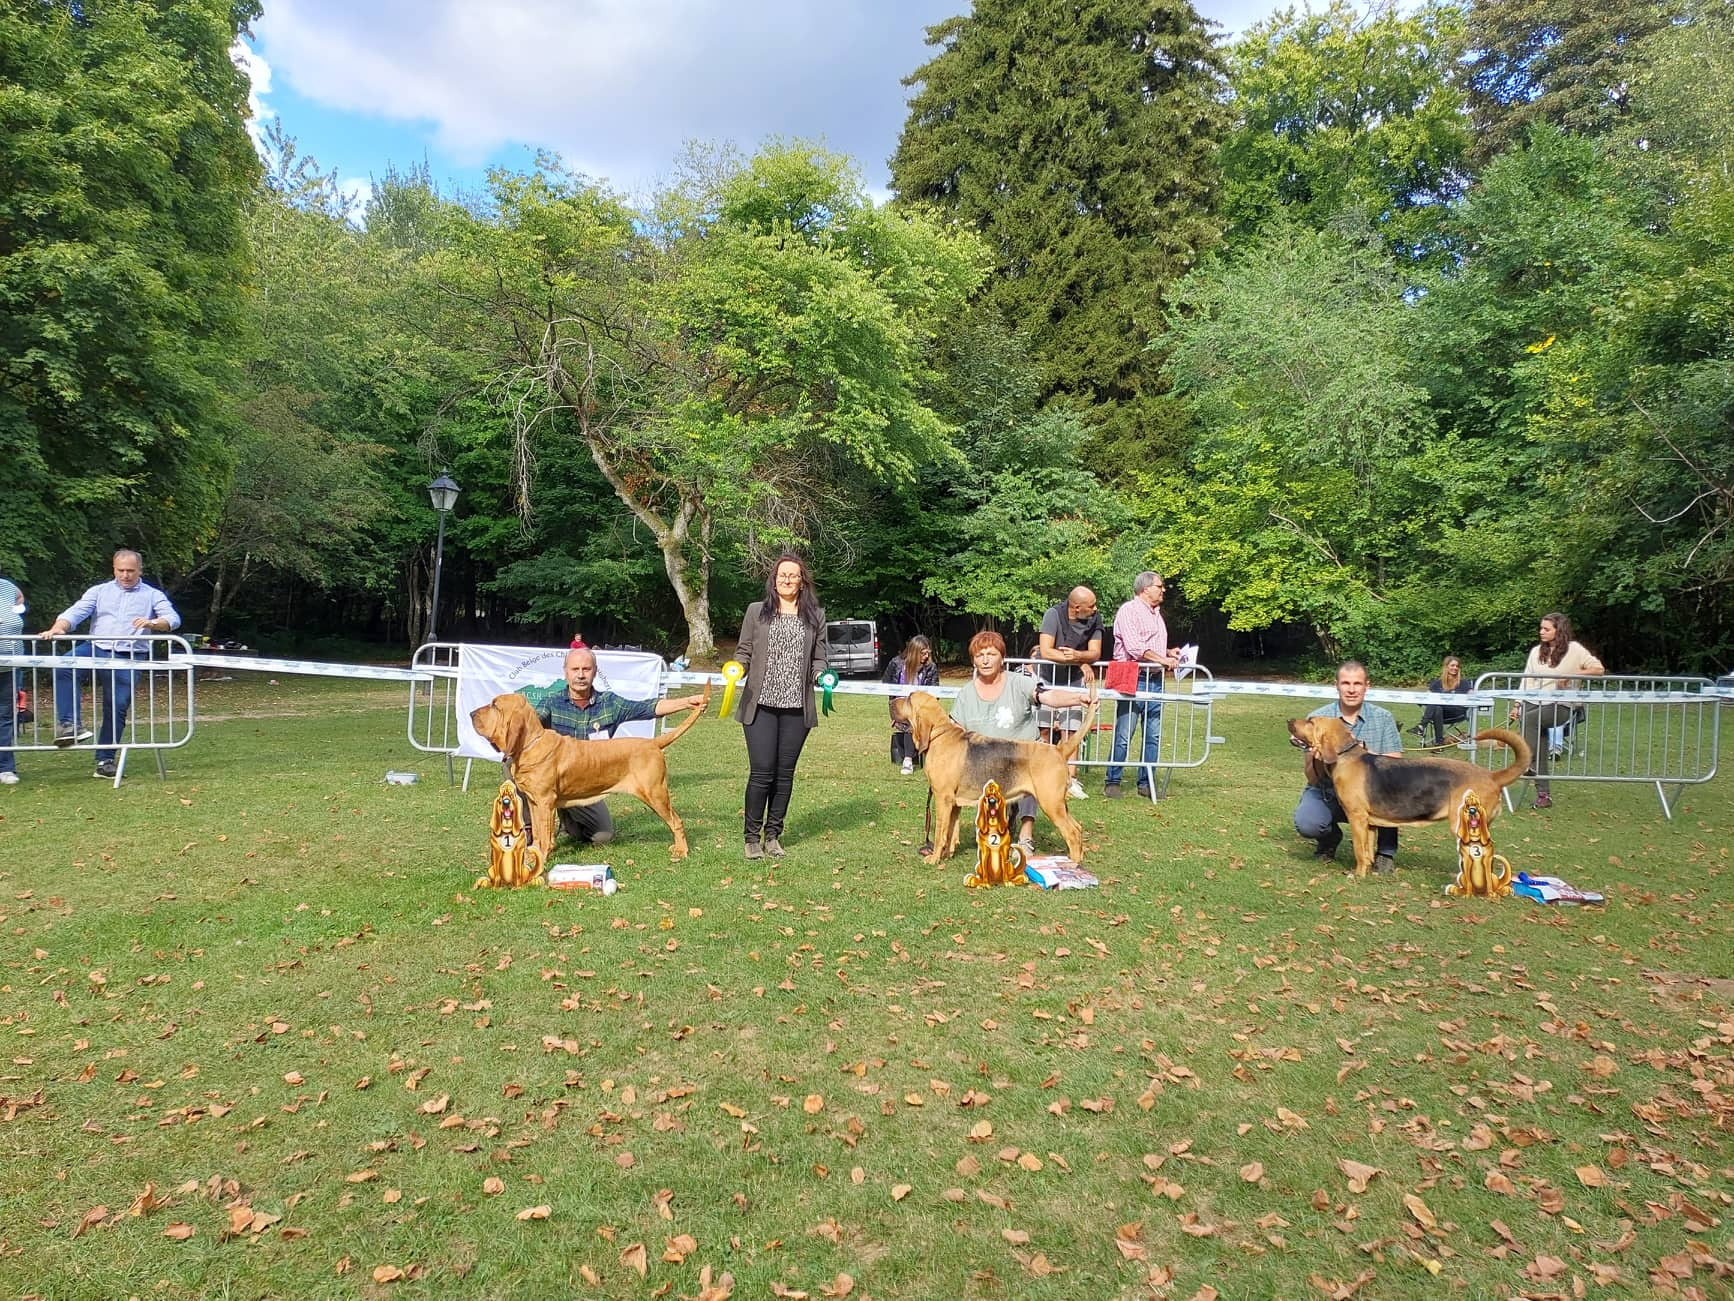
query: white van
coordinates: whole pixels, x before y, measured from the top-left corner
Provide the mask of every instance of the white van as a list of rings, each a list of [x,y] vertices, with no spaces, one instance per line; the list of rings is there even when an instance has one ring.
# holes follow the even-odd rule
[[[842,676],[877,676],[880,666],[880,651],[875,622],[870,620],[847,619],[827,622],[826,633],[829,648],[828,665]]]

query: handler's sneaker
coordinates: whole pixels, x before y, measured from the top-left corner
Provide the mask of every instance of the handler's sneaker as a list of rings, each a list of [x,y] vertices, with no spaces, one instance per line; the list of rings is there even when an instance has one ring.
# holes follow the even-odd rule
[[[1105,798],[1112,799],[1116,799],[1123,798],[1123,792],[1119,783],[1106,783],[1103,791]]]
[[[116,762],[112,760],[105,760],[97,762],[93,775],[100,779],[112,779],[116,777],[118,771]]]
[[[1024,837],[1017,841],[1017,845],[1024,855],[1026,862],[1036,856],[1036,850],[1032,839],[1028,837]]]
[[[20,780],[16,773],[12,771],[0,772],[0,785],[18,785]]]
[[[1391,875],[1395,870],[1395,865],[1393,857],[1389,855],[1380,854],[1375,856],[1371,871],[1379,875]]]
[[[1078,779],[1074,777],[1069,783],[1066,794],[1069,798],[1075,800],[1087,800],[1088,796]]]
[[[70,723],[58,723],[55,730],[55,743],[57,747],[65,747],[76,743],[90,740],[94,734],[88,729],[79,727]]]
[[[901,767],[901,774],[907,776],[913,774],[914,769],[913,760],[909,758],[905,758],[902,762]]]

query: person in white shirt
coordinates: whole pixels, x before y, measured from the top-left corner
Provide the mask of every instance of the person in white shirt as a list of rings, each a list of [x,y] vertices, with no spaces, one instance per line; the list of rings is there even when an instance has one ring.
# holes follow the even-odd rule
[[[65,610],[39,637],[46,639],[63,635],[90,619],[90,638],[59,657],[74,663],[55,672],[56,744],[65,747],[92,735],[80,725],[78,713],[83,684],[91,677],[91,669],[77,667],[76,660],[92,661],[103,695],[95,777],[112,779],[116,774],[115,749],[125,728],[138,671],[131,662],[151,659],[152,643],[144,634],[173,632],[181,626],[181,617],[164,592],[142,581],[142,558],[136,550],[120,549],[112,555],[113,580],[89,588],[79,600]]]
[[[1605,675],[1604,663],[1573,638],[1572,626],[1566,614],[1556,612],[1545,615],[1540,622],[1538,643],[1529,653],[1521,686],[1526,693],[1575,690],[1582,685],[1573,678]],[[1551,807],[1549,774],[1550,756],[1547,741],[1548,730],[1570,723],[1576,705],[1569,703],[1540,703],[1531,701],[1512,708],[1513,722],[1521,718],[1521,730],[1534,755],[1529,775],[1534,777],[1536,796],[1533,807],[1544,810]]]

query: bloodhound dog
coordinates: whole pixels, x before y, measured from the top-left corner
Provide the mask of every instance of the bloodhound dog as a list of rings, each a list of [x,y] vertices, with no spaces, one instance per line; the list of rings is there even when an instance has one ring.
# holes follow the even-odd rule
[[[1473,791],[1489,823],[1501,802],[1501,791],[1522,776],[1532,758],[1529,745],[1520,734],[1502,729],[1487,730],[1474,738],[1478,743],[1507,745],[1513,752],[1513,761],[1503,769],[1489,770],[1465,761],[1435,756],[1388,756],[1369,754],[1339,717],[1323,716],[1288,720],[1290,736],[1307,752],[1306,765],[1309,777],[1327,770],[1349,825],[1355,853],[1357,876],[1365,876],[1375,857],[1374,827],[1420,826],[1454,817],[1465,792]]]
[[[655,737],[580,740],[546,729],[524,696],[507,692],[471,713],[474,729],[507,759],[512,779],[530,803],[532,842],[545,858],[552,852],[558,808],[597,802],[611,792],[632,794],[659,815],[673,832],[672,858],[685,858],[689,850],[684,828],[670,801],[664,750],[688,730],[706,711],[695,708],[681,725]],[[708,702],[711,687],[707,684],[703,695]]]
[[[915,748],[925,755],[925,773],[934,799],[935,819],[932,851],[924,860],[936,866],[955,852],[960,829],[959,809],[976,804],[987,781],[997,781],[1006,802],[1030,794],[1064,836],[1070,858],[1076,863],[1084,858],[1082,827],[1068,812],[1066,790],[1070,778],[1067,766],[1092,728],[1097,704],[1092,698],[1083,725],[1060,746],[1034,741],[1005,740],[968,731],[951,718],[938,698],[923,690],[892,701],[891,710],[898,721],[909,722]]]

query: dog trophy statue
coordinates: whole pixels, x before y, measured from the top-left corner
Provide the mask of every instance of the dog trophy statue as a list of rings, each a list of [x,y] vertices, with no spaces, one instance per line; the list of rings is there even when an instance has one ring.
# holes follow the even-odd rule
[[[500,783],[498,795],[491,805],[488,874],[476,880],[474,888],[509,888],[534,883],[542,874],[543,852],[530,844],[528,802],[512,780]]]
[[[976,820],[978,856],[975,870],[964,880],[967,887],[1029,884],[1025,871],[1025,858],[1022,850],[1013,840],[1004,796],[998,783],[990,779],[984,786],[978,806]]]
[[[1446,894],[1454,897],[1471,896],[1498,898],[1512,895],[1512,870],[1508,860],[1494,852],[1487,819],[1473,790],[1466,790],[1460,802],[1456,818],[1459,858],[1459,870],[1453,883],[1446,886]]]

